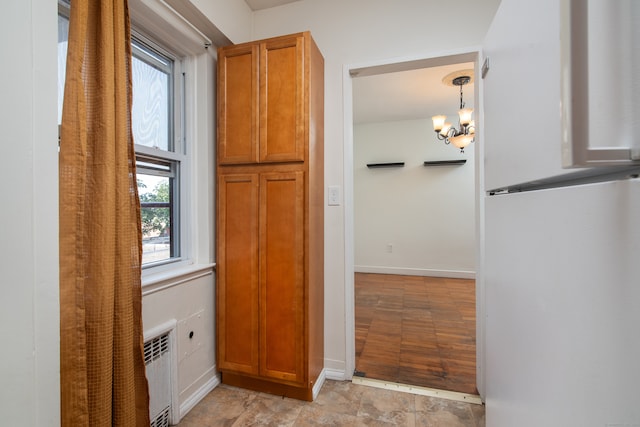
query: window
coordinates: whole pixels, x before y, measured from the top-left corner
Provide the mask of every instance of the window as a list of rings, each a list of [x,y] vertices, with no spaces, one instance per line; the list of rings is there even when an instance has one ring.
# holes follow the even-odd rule
[[[181,127],[180,113],[182,102],[176,102],[179,98],[179,81],[176,77],[175,68],[177,64],[174,58],[146,40],[136,37],[132,42],[132,71],[133,93],[132,125],[136,156],[138,191],[140,196],[143,240],[143,267],[177,259],[181,256],[180,247],[180,167],[184,159],[184,147],[180,146],[184,138],[178,137]]]
[[[58,59],[57,63],[58,67],[58,125],[61,125],[62,109],[62,105],[64,90],[64,86],[66,70],[66,62],[68,43],[69,22],[68,17],[68,11],[65,15],[61,13],[65,11],[61,7],[58,16],[58,43],[57,47]]]
[[[175,72],[181,65],[175,56],[148,39],[132,31],[132,81],[133,87],[132,128],[136,154],[137,179],[140,201],[143,238],[142,243],[142,263],[145,268],[180,260],[182,254],[180,213],[181,199],[181,172],[186,164],[184,140],[182,136],[183,106],[182,73]],[[58,23],[58,88],[59,124],[61,121],[68,34],[68,6],[60,1]]]

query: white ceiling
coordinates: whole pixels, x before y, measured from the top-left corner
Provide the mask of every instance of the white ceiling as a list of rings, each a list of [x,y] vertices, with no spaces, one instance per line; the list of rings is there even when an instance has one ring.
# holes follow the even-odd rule
[[[265,9],[278,6],[289,3],[292,3],[300,0],[245,0],[246,2],[253,11]]]
[[[353,115],[354,123],[361,123],[408,120],[429,118],[437,114],[455,114],[459,108],[459,88],[446,85],[442,82],[443,77],[452,72],[467,69],[473,69],[473,63],[456,64],[366,76],[353,78]],[[464,101],[467,107],[473,108],[474,93],[473,84],[463,86],[464,96]],[[457,117],[449,117],[454,123]]]

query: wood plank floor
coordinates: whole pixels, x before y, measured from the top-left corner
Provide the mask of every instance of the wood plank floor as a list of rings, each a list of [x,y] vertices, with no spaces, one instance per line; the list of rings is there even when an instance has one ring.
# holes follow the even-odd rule
[[[475,335],[475,280],[461,279],[355,273],[355,285],[356,371],[370,378],[453,391],[476,394]]]

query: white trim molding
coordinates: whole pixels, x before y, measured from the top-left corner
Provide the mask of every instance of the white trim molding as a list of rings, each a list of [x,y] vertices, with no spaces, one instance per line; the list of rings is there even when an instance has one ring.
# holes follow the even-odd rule
[[[142,297],[188,282],[190,282],[198,278],[208,276],[213,276],[215,264],[193,264],[172,270],[167,270],[148,275],[142,277]]]

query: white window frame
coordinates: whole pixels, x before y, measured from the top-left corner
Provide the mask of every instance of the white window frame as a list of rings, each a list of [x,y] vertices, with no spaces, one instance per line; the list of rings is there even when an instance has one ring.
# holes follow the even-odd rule
[[[143,275],[148,271],[156,271],[174,267],[189,262],[191,254],[186,243],[188,236],[185,224],[187,198],[190,188],[184,181],[188,180],[190,164],[187,154],[188,149],[185,131],[186,105],[185,80],[187,73],[184,66],[184,61],[177,53],[166,48],[153,39],[132,27],[132,44],[138,45],[138,49],[154,51],[172,61],[173,65],[172,76],[172,89],[169,95],[169,100],[172,104],[172,118],[169,124],[169,131],[172,135],[168,146],[173,150],[166,150],[135,144],[134,138],[134,147],[136,156],[151,158],[169,162],[176,165],[174,173],[178,185],[173,189],[177,208],[174,212],[174,221],[178,226],[178,230],[172,230],[173,236],[176,240],[172,242],[177,251],[177,255],[160,261],[146,263],[142,265]]]

